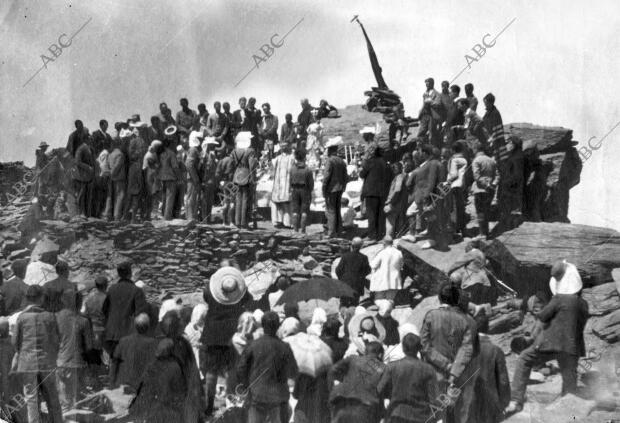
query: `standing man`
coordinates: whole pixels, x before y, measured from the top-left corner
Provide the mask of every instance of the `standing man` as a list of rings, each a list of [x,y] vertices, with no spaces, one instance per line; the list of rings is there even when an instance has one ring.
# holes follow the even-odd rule
[[[297,122],[299,126],[299,134],[301,139],[305,140],[307,136],[307,128],[314,120],[312,113],[313,108],[310,104],[308,99],[304,97],[300,102],[302,110],[298,116]]]
[[[174,118],[173,118],[171,109],[169,109],[166,103],[162,102],[159,106],[160,113],[158,117],[161,122],[163,127],[165,128],[171,125],[175,125],[176,123]]]
[[[471,135],[477,138],[479,142],[486,146],[489,142],[490,136],[483,121],[480,117],[470,106],[469,100],[465,99],[459,99],[457,102],[457,107],[464,117],[464,121],[462,125],[455,125],[451,127],[456,133],[467,129]]]
[[[201,141],[202,137],[201,133],[197,131],[192,131],[189,138],[190,146],[185,163],[187,171],[187,193],[185,206],[186,216],[186,220],[196,220],[198,216],[198,199],[201,189],[200,166]]]
[[[63,409],[71,409],[79,397],[87,366],[87,363],[84,358],[85,354],[93,348],[93,338],[90,321],[78,312],[82,305],[82,298],[81,293],[76,292],[73,296],[71,303],[56,314],[56,318],[60,339],[57,361],[57,374],[60,402]]]
[[[160,157],[160,161],[159,178],[162,183],[162,196],[163,208],[162,213],[165,220],[171,220],[174,216],[175,199],[177,194],[177,181],[180,170],[176,152],[176,144],[173,139],[167,137],[164,141],[164,150]]]
[[[291,146],[287,144],[282,146],[282,153],[273,160],[273,185],[271,199],[275,206],[275,212],[272,217],[275,228],[282,228],[290,224],[291,181],[291,172],[295,164],[295,160],[291,153]]]
[[[280,324],[279,318],[277,313],[270,311],[264,314],[261,320],[264,335],[251,343],[243,353],[237,366],[237,374],[240,381],[249,389],[250,405],[248,419],[248,423],[285,423],[288,412],[289,389],[298,373],[297,364],[290,346],[279,339],[276,334]]]
[[[398,290],[402,289],[402,278],[401,273],[404,263],[403,255],[393,243],[392,238],[386,236],[383,241],[384,247],[369,264],[373,272],[370,281],[370,287],[369,289],[374,300],[383,299],[394,300]]]
[[[206,126],[207,122],[208,119],[210,115],[208,112],[204,103],[200,103],[197,107],[198,112],[197,113],[196,119],[198,119],[198,124],[201,128],[202,127]]]
[[[93,132],[92,137],[92,144],[94,156],[98,157],[101,152],[104,148],[104,145],[107,143],[111,144],[112,138],[107,132],[108,124],[107,120],[102,119],[99,123],[99,129]]]
[[[226,139],[230,130],[230,123],[225,113],[221,112],[221,105],[219,101],[214,102],[214,112],[206,118],[206,124],[205,124],[207,136],[213,137],[223,146]]]
[[[477,97],[473,94],[474,89],[474,85],[470,83],[467,83],[464,87],[466,97],[470,104],[470,108],[475,111],[477,110],[478,101]]]
[[[131,132],[121,128],[120,138],[114,140],[113,149],[108,158],[108,162],[110,169],[110,188],[108,192],[108,196],[106,202],[106,210],[104,214],[108,220],[113,220],[118,221],[122,219],[123,215],[126,194],[127,174],[127,162],[126,157],[121,147],[127,138],[125,137]]]
[[[377,389],[381,397],[390,401],[387,411],[386,423],[426,423],[433,421],[434,415],[433,408],[438,401],[438,393],[435,373],[432,366],[417,358],[421,347],[421,339],[416,335],[410,332],[402,339],[402,349],[406,357],[388,364],[379,382]]]
[[[499,234],[512,229],[520,224],[523,205],[523,198],[525,179],[524,158],[522,150],[522,140],[515,136],[510,136],[507,141],[505,147],[508,155],[505,161],[498,166],[500,174],[498,186],[497,198],[497,202],[499,210],[499,222],[493,230],[493,234]]]
[[[95,168],[96,166],[92,151],[89,145],[85,143],[81,143],[75,153],[75,170],[72,174],[77,205],[79,214],[87,217],[92,215],[93,209],[93,189],[95,174]]]
[[[76,130],[71,133],[68,139],[66,150],[74,157],[79,146],[87,140],[88,134],[83,125],[82,120],[76,120],[74,123]]]
[[[149,145],[155,140],[163,141],[165,137],[164,128],[162,122],[158,116],[151,116],[151,125],[147,129],[147,141]]]
[[[335,270],[338,280],[344,282],[352,288],[356,294],[356,298],[354,298],[355,304],[359,304],[359,299],[364,293],[364,289],[368,284],[366,277],[372,272],[367,255],[360,252],[363,242],[361,238],[355,236],[351,242],[350,251],[343,254]]]
[[[181,110],[177,113],[176,118],[176,123],[180,131],[189,134],[197,117],[197,115],[195,111],[189,108],[188,104],[188,100],[185,98],[181,98],[180,101]]]
[[[403,167],[401,162],[395,162],[391,164],[392,174],[392,180],[384,207],[384,211],[386,216],[386,235],[393,238],[401,235],[401,230],[405,223],[405,214],[407,207],[407,192],[405,184],[406,175],[403,172]]]
[[[103,304],[105,300],[108,286],[108,280],[105,276],[101,275],[95,278],[95,289],[90,292],[86,297],[84,301],[84,314],[90,321],[92,325],[93,335],[93,350],[97,352],[97,356],[103,358],[103,348],[105,325],[105,317],[103,313]],[[108,364],[107,358],[103,363]]]
[[[484,147],[479,141],[473,144],[473,150],[475,155],[472,165],[474,181],[472,186],[472,190],[474,195],[474,202],[477,218],[479,230],[479,236],[487,239],[489,234],[489,220],[491,205],[499,178],[499,174],[496,165],[495,160],[487,155]]]
[[[224,102],[222,105],[224,115],[226,116],[229,126],[227,134],[224,138],[227,150],[227,153],[231,151],[234,147],[234,138],[236,135],[236,131],[232,124],[233,120],[233,115],[230,110],[230,105],[228,102]]]
[[[432,365],[435,369],[440,392],[444,392],[463,385],[465,372],[474,355],[474,346],[477,342],[475,327],[459,306],[460,300],[460,289],[448,282],[442,285],[438,296],[441,304],[439,308],[429,311],[424,318],[421,331],[422,354],[426,362]],[[469,383],[475,383],[471,379]]]
[[[43,289],[37,285],[31,285],[26,292],[27,308],[17,318],[14,337],[17,367],[16,372],[20,374],[24,389],[24,394],[29,422],[40,422],[42,418],[40,411],[39,396],[41,395],[46,403],[49,417],[52,423],[63,423],[63,418],[56,383],[55,370],[59,344],[59,336],[57,324],[54,315],[43,308],[44,294]]]
[[[264,103],[262,106],[263,113],[261,126],[259,132],[259,134],[262,139],[262,144],[267,146],[268,150],[268,158],[272,160],[274,152],[274,145],[278,143],[278,117],[272,114],[269,103]]]
[[[377,241],[381,239],[385,226],[385,214],[384,210],[385,202],[391,179],[391,173],[389,168],[382,156],[382,150],[377,144],[373,143],[368,146],[367,153],[367,157],[364,161],[359,175],[364,181],[361,192],[361,198],[365,203],[368,222],[368,239]]]
[[[259,130],[261,126],[261,121],[262,119],[260,110],[256,108],[256,100],[253,96],[248,99],[248,104],[246,109],[246,113],[248,117],[248,129],[252,134],[252,138],[253,142],[252,146],[254,150],[257,157],[261,155],[264,147],[263,142],[259,136]]]
[[[425,80],[426,90],[423,95],[423,104],[419,114],[420,125],[418,131],[418,137],[426,140],[430,142],[435,146],[439,147],[440,136],[439,135],[438,127],[441,120],[441,113],[440,113],[442,105],[440,95],[434,88],[434,78],[428,78]]]
[[[313,172],[306,166],[305,159],[305,151],[296,149],[295,152],[295,163],[291,171],[290,177],[291,193],[291,202],[292,226],[295,231],[300,231],[305,234],[307,221],[310,210],[310,205],[314,188],[314,179]]]
[[[246,109],[247,103],[247,99],[244,97],[240,97],[238,102],[239,106],[239,109],[233,112],[231,123],[231,125],[234,130],[234,136],[236,136],[238,132],[243,131],[247,131],[251,132],[251,126],[250,117],[247,113]]]
[[[223,208],[222,211],[224,224],[227,226],[234,222],[235,218],[234,201],[234,189],[233,178],[235,169],[231,155],[226,153],[226,149],[221,149],[217,151],[220,159],[217,165],[215,177],[221,190],[220,201]]]
[[[341,215],[341,202],[342,194],[346,187],[348,180],[346,165],[343,159],[338,156],[338,148],[342,143],[342,137],[338,136],[330,139],[326,145],[327,151],[327,158],[323,175],[322,193],[325,200],[325,212],[327,220],[328,233],[328,237],[335,237],[342,228]]]
[[[24,281],[28,264],[30,262],[26,259],[19,259],[11,262],[11,270],[13,273],[13,277],[0,285],[0,296],[4,301],[4,306],[3,315],[9,316],[22,309],[26,305],[25,296],[28,286]]]
[[[292,120],[292,116],[289,112],[285,116],[285,122],[282,124],[280,132],[280,141],[279,139],[280,144],[284,144],[288,143],[292,146],[296,146],[296,138],[295,125]]]
[[[148,306],[143,292],[140,288],[136,287],[131,279],[132,273],[130,262],[122,262],[117,267],[117,272],[119,277],[119,281],[108,289],[106,297],[104,301],[102,309],[106,322],[105,326],[104,347],[110,357],[114,356],[114,351],[120,339],[125,336],[131,333],[133,329],[133,319],[139,314],[148,310]]]
[[[201,220],[211,224],[212,219],[211,214],[217,188],[217,179],[216,174],[218,165],[215,153],[213,151],[213,146],[217,144],[212,140],[208,140],[203,143],[205,150],[200,164],[201,190],[200,198],[201,204]]]
[[[37,173],[39,173],[46,167],[50,160],[50,159],[46,152],[49,146],[45,141],[42,141],[39,146],[35,153],[36,157],[36,161],[35,166]]]
[[[506,149],[507,148],[504,133],[502,117],[499,111],[495,106],[495,97],[492,93],[488,93],[483,99],[486,111],[482,119],[484,127],[489,135],[488,143],[492,147],[494,157],[500,169],[500,178],[503,176],[502,171],[503,165],[509,154]]]
[[[513,383],[511,401],[505,413],[511,414],[521,411],[525,400],[526,387],[532,367],[554,359],[558,361],[562,378],[562,396],[570,393],[574,394],[577,390],[577,368],[579,357],[585,356],[585,347],[583,332],[589,315],[587,302],[581,298],[582,281],[575,266],[565,261],[559,261],[552,266],[550,286],[553,296],[551,300],[536,316],[545,325],[533,345],[525,349],[519,356],[513,377]]]
[[[333,423],[339,423],[343,422],[377,423],[382,419],[383,407],[377,389],[385,369],[383,362],[383,346],[377,341],[366,344],[365,355],[352,355],[345,358],[334,365],[330,373],[330,380],[337,380],[341,382],[331,389],[329,401],[333,408]]]
[[[48,302],[46,307],[48,311],[55,313],[66,307],[69,307],[74,299],[75,293],[77,292],[76,285],[69,281],[69,267],[67,263],[59,260],[54,267],[57,274],[57,278],[47,282],[43,286],[44,291]]]
[[[231,155],[234,169],[233,180],[236,192],[235,207],[235,226],[243,228],[248,228],[248,220],[249,214],[252,208],[252,186],[254,182],[254,176],[253,174],[255,166],[254,151],[250,148],[251,140],[251,133],[248,131],[242,131],[237,134],[235,141],[236,147]]]

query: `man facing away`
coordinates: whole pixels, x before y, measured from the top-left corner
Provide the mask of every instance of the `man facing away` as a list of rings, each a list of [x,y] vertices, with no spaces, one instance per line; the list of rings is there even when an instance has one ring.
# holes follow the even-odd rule
[[[295,163],[290,172],[292,227],[296,231],[305,232],[310,209],[311,198],[314,187],[314,179],[313,172],[306,166],[305,159],[305,152],[302,150],[295,150]]]
[[[389,363],[379,382],[377,389],[381,397],[390,400],[387,412],[386,423],[427,423],[433,419],[434,415],[432,407],[436,405],[439,392],[437,386],[435,372],[432,366],[419,359],[418,354],[421,348],[421,339],[416,335],[410,332],[402,339],[402,346],[405,357],[400,360]]]
[[[371,273],[371,269],[367,255],[360,252],[363,242],[360,237],[354,237],[351,242],[350,251],[343,254],[335,271],[339,281],[344,282],[354,290],[356,295],[355,304],[359,303],[359,299],[364,293],[364,289],[367,284],[366,277]]]
[[[484,147],[480,142],[475,142],[473,148],[475,156],[472,164],[472,168],[474,180],[472,188],[474,196],[474,203],[476,211],[480,237],[488,238],[489,234],[489,220],[491,205],[499,179],[499,176],[495,160],[487,155]]]
[[[43,288],[47,297],[48,304],[47,307],[48,311],[53,312],[57,312],[66,306],[70,306],[75,294],[77,290],[75,284],[69,281],[69,267],[67,263],[63,261],[58,261],[55,266],[57,278],[44,284]]]
[[[14,261],[11,265],[11,269],[13,273],[13,277],[0,286],[0,295],[4,301],[4,310],[3,315],[9,316],[14,313],[22,309],[25,305],[25,296],[28,286],[24,281],[28,264],[28,260],[24,259],[20,259]]]
[[[24,311],[18,316],[14,336],[14,343],[16,351],[17,372],[21,377],[29,422],[37,423],[43,420],[40,412],[39,395],[41,395],[46,403],[51,423],[62,423],[63,419],[56,384],[55,370],[59,344],[59,337],[58,328],[54,314],[43,309],[44,294],[43,289],[37,285],[33,285],[28,288],[26,295],[28,305]]]
[[[68,409],[72,407],[78,398],[85,375],[87,364],[84,358],[85,354],[93,348],[93,337],[90,323],[87,318],[79,314],[82,303],[81,293],[77,292],[73,296],[73,301],[56,314],[56,318],[60,339],[59,349],[56,363],[57,367],[57,374],[60,402],[63,409]]]
[[[103,313],[103,304],[105,300],[108,283],[108,279],[104,276],[96,276],[95,283],[95,289],[90,292],[86,297],[84,301],[84,315],[91,321],[93,332],[93,348],[99,357],[102,357],[103,347],[103,340],[105,328],[105,317]],[[107,360],[103,362],[107,364]]]
[[[346,187],[348,177],[346,165],[343,159],[338,156],[338,150],[339,140],[336,138],[331,140],[326,144],[328,157],[324,168],[322,189],[325,202],[325,212],[327,219],[328,237],[335,237],[338,232],[342,229],[341,218],[341,210],[340,212],[342,194]]]
[[[380,299],[384,299],[393,300],[398,290],[402,288],[402,279],[401,272],[404,263],[401,251],[394,245],[391,237],[386,236],[383,241],[384,247],[370,263],[371,268],[373,271],[370,282],[370,290],[375,300]]]
[[[248,414],[248,423],[285,423],[288,412],[289,389],[298,373],[297,363],[289,345],[277,338],[276,333],[280,325],[278,314],[274,312],[266,312],[261,319],[264,335],[251,343],[241,356],[237,368],[237,375],[242,384],[249,388],[250,407]]]

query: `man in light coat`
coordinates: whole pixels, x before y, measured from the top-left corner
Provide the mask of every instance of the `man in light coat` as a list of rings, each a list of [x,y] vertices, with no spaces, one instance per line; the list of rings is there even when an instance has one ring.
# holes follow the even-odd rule
[[[391,237],[385,237],[383,241],[385,248],[377,254],[370,264],[373,271],[371,278],[370,287],[371,294],[375,299],[386,299],[393,300],[398,290],[402,288],[402,282],[401,271],[404,263],[402,253],[393,245],[393,241]]]

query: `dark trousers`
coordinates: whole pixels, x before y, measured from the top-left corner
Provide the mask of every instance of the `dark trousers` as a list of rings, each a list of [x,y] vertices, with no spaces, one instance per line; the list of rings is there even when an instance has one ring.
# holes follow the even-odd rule
[[[177,184],[176,180],[171,180],[167,181],[162,181],[163,189],[162,202],[163,200],[162,209],[162,213],[165,220],[171,220],[174,215],[174,208],[177,190]]]
[[[251,209],[251,185],[246,185],[244,186],[239,186],[236,194],[235,207],[235,225],[239,227],[248,227],[248,216]]]
[[[536,365],[540,365],[557,358],[562,376],[562,395],[569,393],[575,393],[577,386],[577,373],[578,357],[564,352],[543,352],[538,350],[534,344],[521,352],[517,361],[512,384],[512,388],[511,399],[518,403],[523,404],[525,400],[526,387],[532,367]]]
[[[76,197],[76,201],[79,214],[87,217],[91,215],[92,209],[92,183],[78,180],[73,180],[74,188]]]
[[[201,207],[201,221],[208,220],[206,221],[211,222],[211,218],[212,208],[214,203],[216,190],[215,185],[211,184],[202,184],[202,190],[200,199]]]
[[[479,229],[481,234],[488,237],[489,231],[489,222],[488,222],[491,205],[493,197],[493,192],[482,192],[474,194],[474,201]]]
[[[385,214],[383,208],[383,202],[381,197],[368,196],[370,197],[364,197],[366,208],[366,213],[368,220],[368,237],[371,239],[378,240],[382,238],[385,225]]]
[[[311,192],[305,188],[301,187],[293,187],[291,193],[291,213],[296,214],[309,213],[310,208]]]
[[[335,236],[342,228],[341,206],[342,190],[337,192],[328,193],[325,197],[325,213],[327,220],[328,236]]]
[[[455,232],[461,233],[465,230],[466,224],[465,219],[466,221],[465,205],[466,207],[466,196],[465,189],[461,187],[454,187],[451,191],[454,200],[455,220]]]

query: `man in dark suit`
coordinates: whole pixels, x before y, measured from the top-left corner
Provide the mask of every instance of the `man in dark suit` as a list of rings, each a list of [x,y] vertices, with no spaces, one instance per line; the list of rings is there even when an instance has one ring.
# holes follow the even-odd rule
[[[107,132],[108,126],[108,122],[102,119],[99,123],[100,129],[93,132],[92,137],[92,146],[94,157],[98,157],[101,152],[106,144],[107,141],[107,145],[111,145],[112,138]]]
[[[570,282],[563,279],[564,271],[562,268],[560,274],[552,274],[563,286],[560,293],[555,294],[551,300],[537,315],[538,319],[545,325],[532,346],[522,351],[518,359],[514,374],[511,401],[505,413],[511,414],[522,410],[525,399],[526,386],[531,370],[534,365],[557,359],[562,377],[562,395],[576,392],[577,384],[577,372],[578,358],[585,355],[585,345],[583,335],[584,328],[589,314],[587,302],[581,298],[580,294],[582,286],[580,278]],[[552,270],[556,270],[557,263]]]
[[[143,312],[148,312],[148,306],[143,291],[135,285],[131,278],[131,262],[123,262],[117,266],[117,272],[119,277],[119,281],[108,289],[102,308],[106,323],[105,322],[104,348],[112,358],[115,349],[120,339],[133,331],[133,321],[136,316]]]
[[[368,257],[360,252],[363,242],[361,238],[355,237],[351,242],[351,246],[350,251],[343,254],[335,271],[337,276],[340,281],[344,282],[352,288],[356,294],[355,303],[359,303],[359,298],[363,295],[366,284],[366,276],[371,273]]]
[[[238,103],[240,108],[234,111],[232,115],[231,126],[234,131],[235,136],[237,132],[244,131],[248,131],[252,132],[251,127],[251,116],[247,113],[247,109],[246,107],[247,103],[247,99],[245,97],[241,97]]]
[[[70,306],[75,297],[75,294],[77,290],[75,284],[69,281],[69,268],[67,263],[63,261],[58,261],[55,266],[55,269],[58,277],[55,279],[44,284],[43,287],[47,301],[46,310],[54,313]]]
[[[391,180],[391,172],[386,162],[382,157],[382,150],[378,145],[374,144],[369,146],[368,157],[363,163],[360,177],[364,179],[361,194],[362,199],[365,203],[368,220],[368,239],[379,241],[383,236],[385,229],[385,221],[384,204],[388,193]]]
[[[324,169],[322,190],[325,201],[325,212],[327,220],[328,232],[328,237],[335,237],[338,232],[342,229],[341,206],[341,202],[342,194],[346,187],[348,176],[345,161],[337,155],[338,151],[338,147],[342,141],[342,137],[336,137],[329,140],[326,145],[328,157]]]
[[[28,286],[24,281],[28,263],[28,260],[22,259],[16,260],[11,264],[11,269],[14,275],[11,279],[4,283],[0,287],[0,295],[4,301],[4,310],[2,314],[8,316],[23,308],[25,305],[25,296]]]

